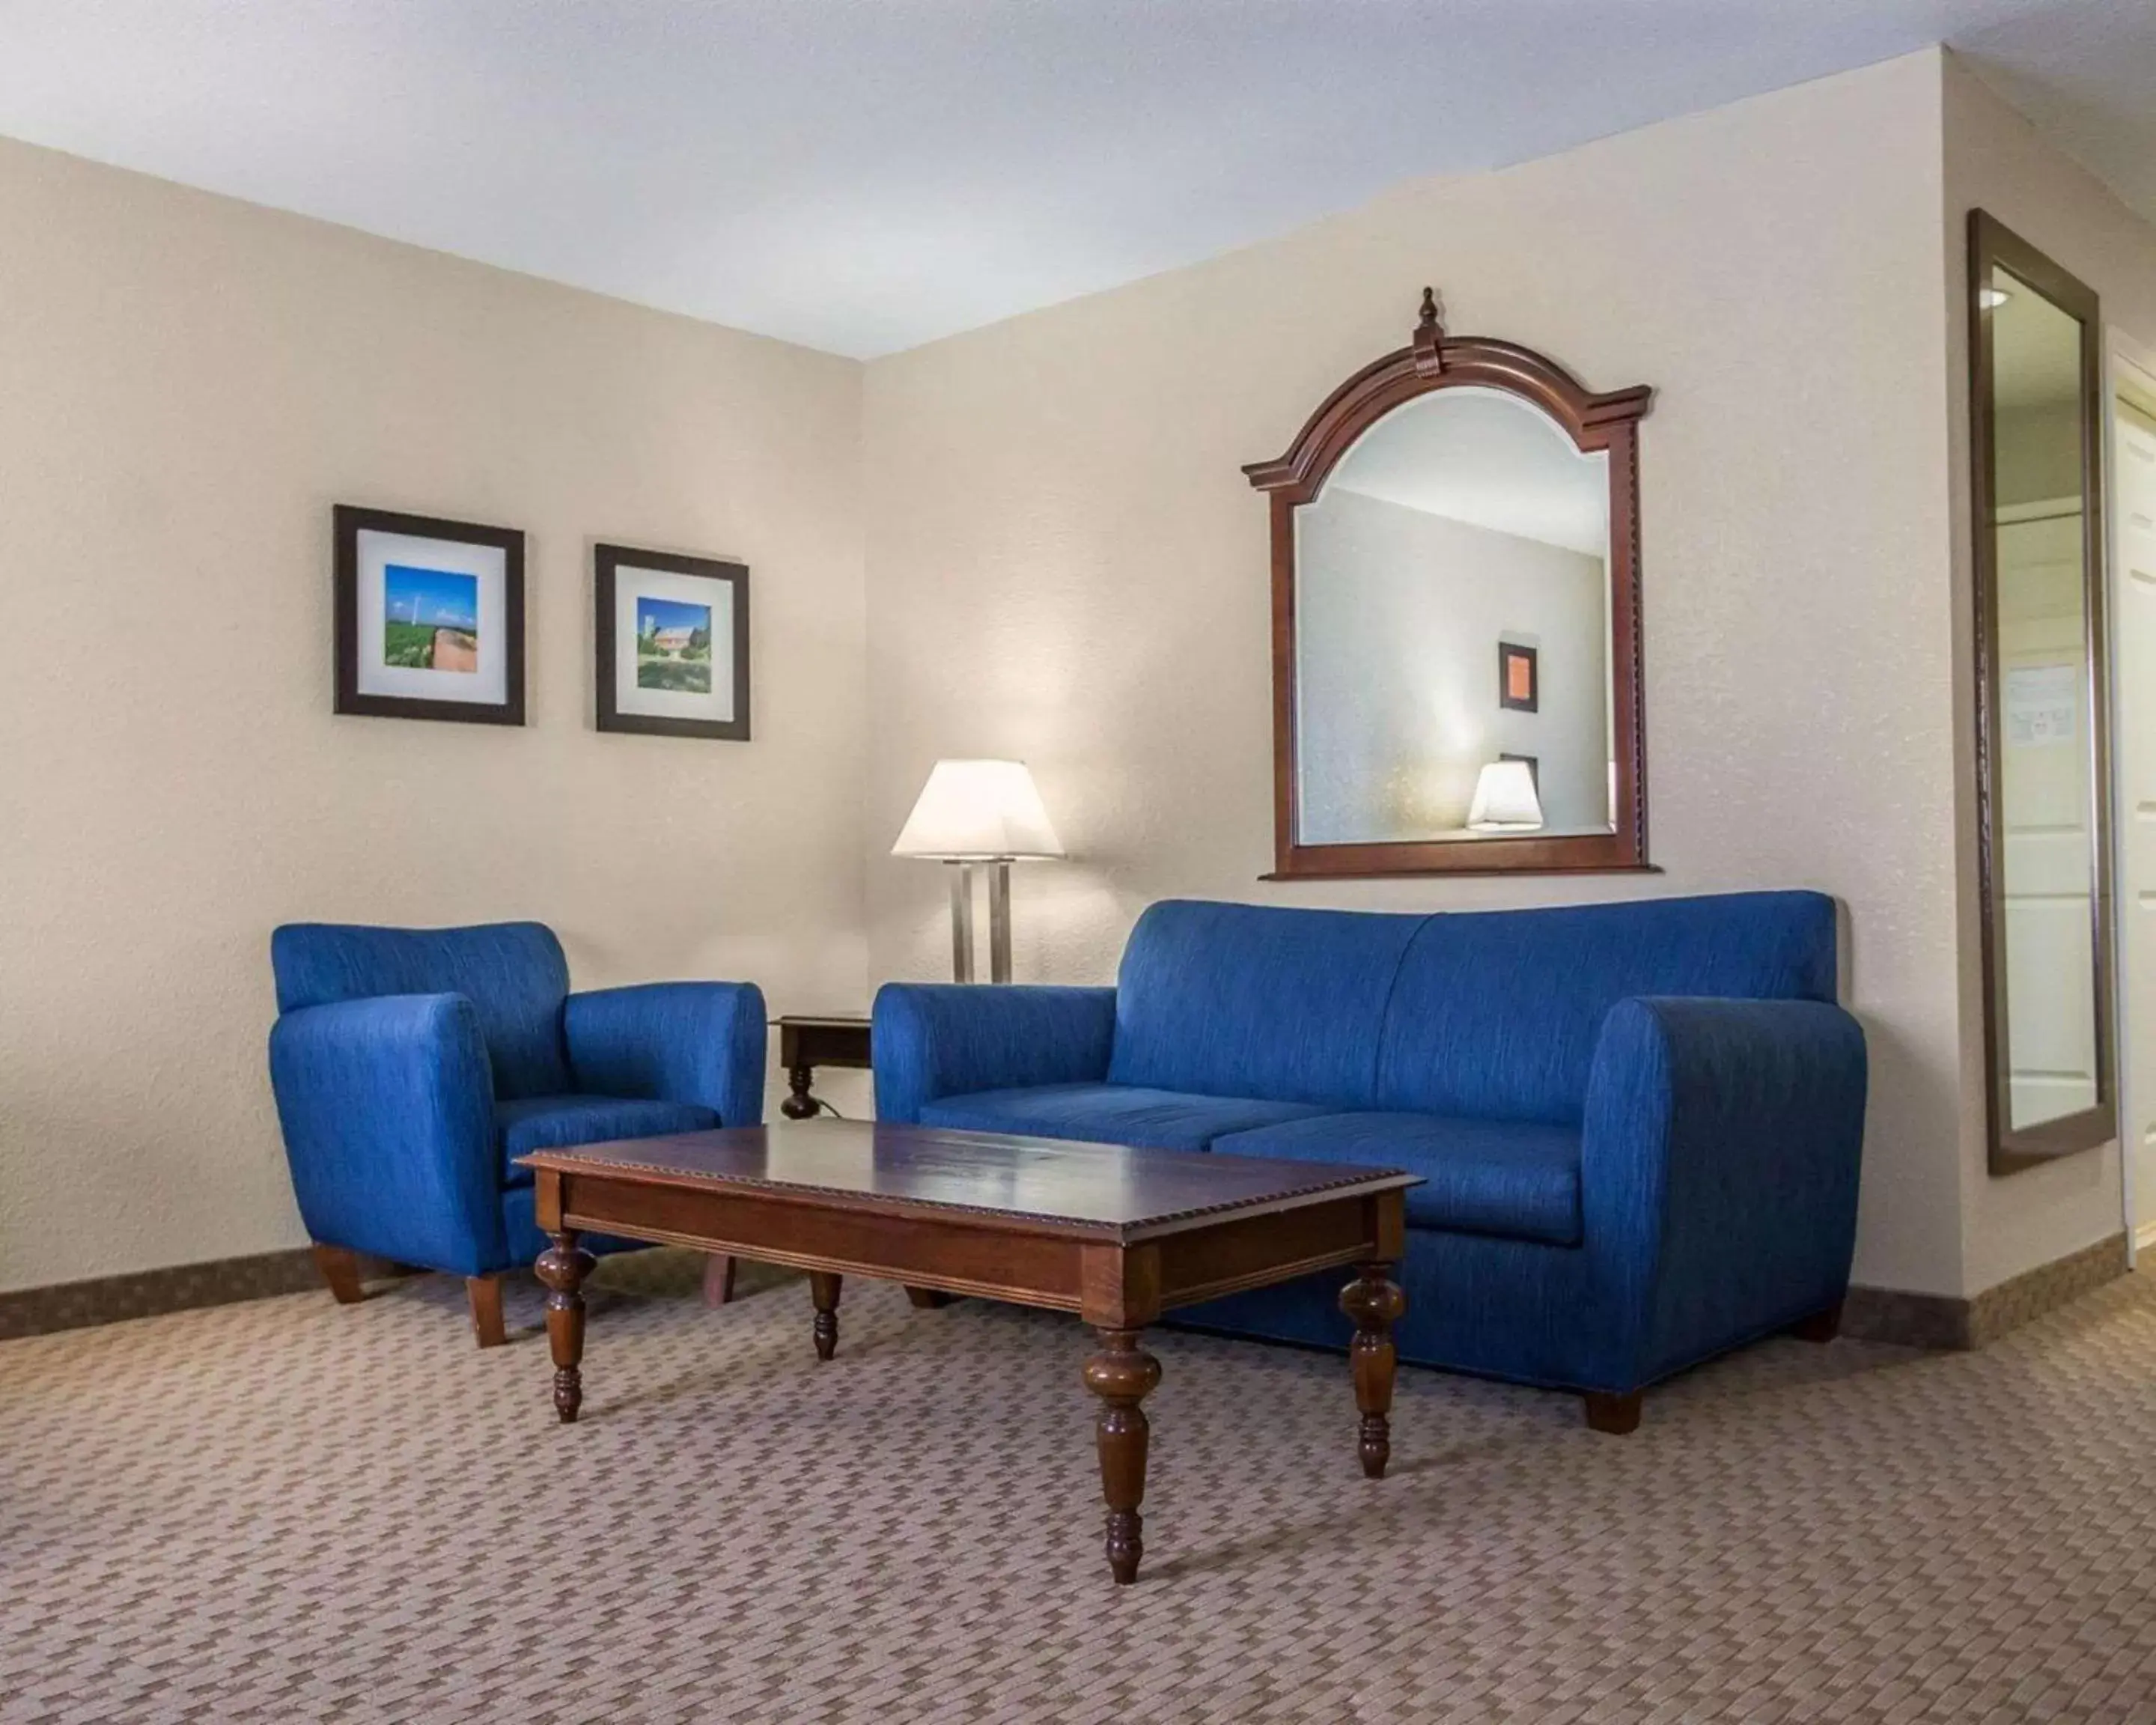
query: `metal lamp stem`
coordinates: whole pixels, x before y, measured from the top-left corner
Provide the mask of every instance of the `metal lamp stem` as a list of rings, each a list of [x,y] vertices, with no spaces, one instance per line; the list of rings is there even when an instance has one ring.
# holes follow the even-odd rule
[[[1010,908],[1010,861],[999,859],[992,864],[988,877],[991,981],[995,983],[1009,983],[1012,978]]]
[[[974,982],[973,898],[971,863],[958,861],[946,865],[951,869],[950,900],[952,933],[952,957],[954,981],[963,984]]]

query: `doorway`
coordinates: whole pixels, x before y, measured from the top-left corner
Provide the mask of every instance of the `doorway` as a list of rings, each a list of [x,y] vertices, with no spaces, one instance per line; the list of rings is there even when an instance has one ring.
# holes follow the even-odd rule
[[[2129,1239],[2136,1253],[2156,1251],[2156,365],[2122,356],[2115,362],[2111,408],[2113,557],[2115,793],[2120,990],[2121,1145]]]

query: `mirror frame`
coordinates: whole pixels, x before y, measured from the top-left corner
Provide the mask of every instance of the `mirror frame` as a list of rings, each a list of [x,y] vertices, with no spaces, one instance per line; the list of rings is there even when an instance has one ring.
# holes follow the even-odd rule
[[[1386,875],[1647,871],[1637,428],[1653,398],[1647,385],[1595,394],[1546,356],[1506,341],[1445,334],[1434,290],[1425,287],[1411,342],[1357,372],[1324,400],[1281,457],[1243,468],[1254,488],[1270,494],[1275,786],[1275,867],[1267,880]],[[1613,703],[1610,747],[1618,773],[1614,829],[1607,833],[1465,840],[1420,839],[1317,845],[1299,844],[1295,632],[1296,509],[1317,497],[1332,471],[1361,436],[1400,405],[1435,391],[1470,386],[1497,390],[1528,403],[1563,429],[1582,454],[1606,452],[1609,491],[1609,603]]]
[[[1976,675],[1975,771],[1979,806],[1979,885],[1984,1016],[1989,1171],[1994,1176],[2013,1173],[2105,1144],[2118,1137],[2114,1029],[2110,778],[2104,542],[2103,402],[2100,304],[2096,292],[1980,208],[1970,210],[1967,234],[1970,398],[1970,449]],[[2083,480],[2083,583],[2089,702],[2092,834],[2091,917],[2097,1101],[2092,1107],[2019,1131],[2010,1126],[2010,1052],[2007,1006],[2005,908],[1998,875],[2005,843],[2000,781],[2003,692],[1993,477],[1996,435],[1991,318],[1980,297],[1994,264],[2018,278],[2082,326],[2082,461]]]

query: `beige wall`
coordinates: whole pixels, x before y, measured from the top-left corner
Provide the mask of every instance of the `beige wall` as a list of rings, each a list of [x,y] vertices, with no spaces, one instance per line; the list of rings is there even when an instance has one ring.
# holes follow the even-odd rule
[[[946,962],[937,873],[884,855],[931,761],[942,753],[1028,757],[1075,860],[1024,871],[1016,886],[1021,978],[1105,980],[1138,908],[1165,894],[1408,908],[1518,904],[1773,886],[1820,887],[1846,901],[1851,928],[1846,993],[1868,1029],[1874,1065],[1857,1275],[1869,1283],[1954,1294],[1963,1290],[1948,511],[1938,55],[1928,53],[1621,136],[1497,174],[1423,182],[1279,241],[872,363],[868,377],[870,963],[875,974],[936,976]],[[1641,447],[1653,876],[1266,886],[1271,837],[1266,510],[1238,468],[1279,454],[1323,394],[1355,368],[1404,341],[1424,281],[1441,288],[1452,328],[1541,347],[1598,389],[1656,385]]]
[[[1948,55],[1943,62],[1944,258],[1949,385],[1948,424],[1953,444],[1948,471],[1953,553],[1957,783],[1963,791],[1957,823],[1960,1012],[1964,1029],[1962,1095],[1963,1219],[1969,1286],[1979,1290],[2118,1231],[2123,1224],[2118,1145],[1998,1180],[1987,1172],[1974,774],[1974,598],[1969,475],[1968,291],[1964,223],[1970,208],[1983,208],[2097,290],[2108,331],[2156,347],[2156,232],[2058,151],[1962,63]]]
[[[864,998],[860,798],[865,733],[859,366],[19,146],[0,142],[0,1289],[274,1248],[300,1241],[264,1076],[270,927],[298,916],[425,923],[530,916],[556,926],[582,984],[674,975],[755,978],[779,1009],[843,1005]],[[518,526],[528,533],[528,727],[521,730],[331,716],[329,510],[341,500]],[[752,567],[756,742],[747,746],[597,734],[591,728],[589,538],[737,556]]]

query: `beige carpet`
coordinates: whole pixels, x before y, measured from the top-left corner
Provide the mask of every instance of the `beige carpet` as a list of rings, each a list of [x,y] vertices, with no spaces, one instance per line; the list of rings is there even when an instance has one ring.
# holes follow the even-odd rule
[[[839,1359],[814,1363],[805,1288],[763,1275],[752,1298],[708,1312],[690,1295],[691,1260],[675,1253],[609,1266],[593,1316],[584,1423],[555,1425],[535,1286],[511,1291],[515,1344],[482,1355],[469,1343],[458,1285],[433,1276],[396,1285],[355,1310],[301,1295],[0,1346],[0,1721],[778,1722],[2025,1720],[2156,1721],[2156,1279],[2129,1278],[1977,1355],[1924,1357],[1861,1344],[1768,1343],[1664,1389],[1630,1439],[1585,1432],[1572,1399],[1404,1371],[1391,1479],[1359,1477],[1344,1362],[1312,1353],[1163,1333],[1142,1583],[1118,1592],[1101,1563],[1082,1332],[1072,1320],[972,1302],[921,1313],[887,1285],[849,1285]]]

